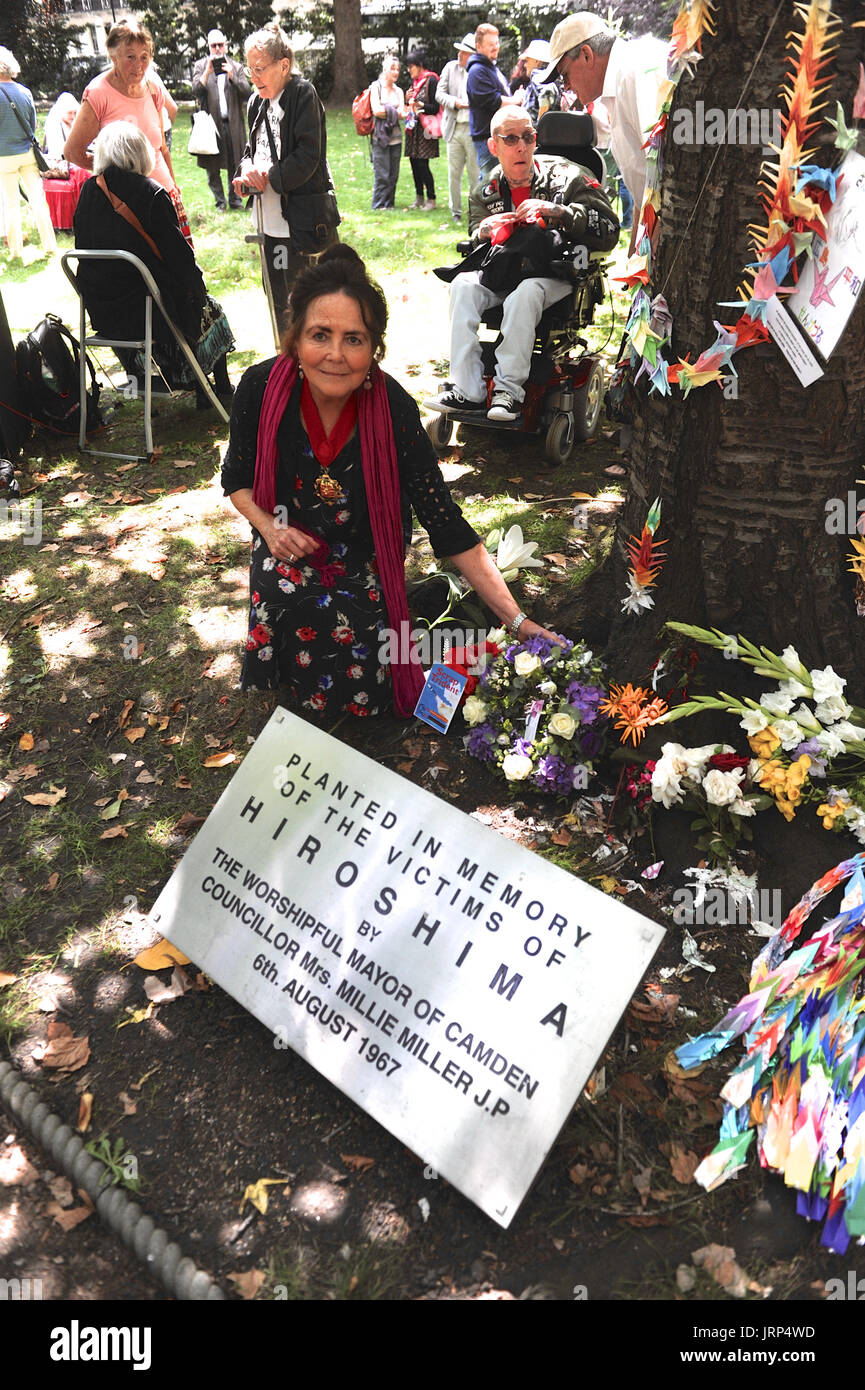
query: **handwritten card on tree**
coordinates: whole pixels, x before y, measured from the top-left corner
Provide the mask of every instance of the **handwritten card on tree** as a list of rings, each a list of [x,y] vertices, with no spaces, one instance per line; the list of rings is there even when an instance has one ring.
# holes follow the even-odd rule
[[[839,183],[837,198],[827,214],[827,240],[815,239],[812,257],[805,262],[795,291],[785,298],[785,306],[811,339],[824,360],[828,360],[838,343],[858,300],[865,277],[865,158],[852,149],[847,153],[838,171]]]
[[[663,928],[279,708],[232,779],[154,906],[151,921],[275,1035],[275,1045],[289,1045],[503,1227],[509,1225],[663,936]]]

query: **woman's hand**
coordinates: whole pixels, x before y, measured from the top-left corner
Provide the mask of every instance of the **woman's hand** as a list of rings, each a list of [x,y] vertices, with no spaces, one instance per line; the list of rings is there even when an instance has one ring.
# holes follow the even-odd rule
[[[256,192],[261,193],[266,189],[269,181],[269,172],[260,170],[249,165],[241,180],[251,189]]]
[[[302,563],[305,557],[315,552],[319,547],[321,541],[288,525],[284,525],[272,518],[260,523],[258,528],[275,560],[291,563]]]
[[[562,635],[553,632],[539,625],[527,617],[519,627],[517,635],[513,640],[520,642],[524,642],[535,636],[540,636],[558,645],[563,645],[565,640]]]

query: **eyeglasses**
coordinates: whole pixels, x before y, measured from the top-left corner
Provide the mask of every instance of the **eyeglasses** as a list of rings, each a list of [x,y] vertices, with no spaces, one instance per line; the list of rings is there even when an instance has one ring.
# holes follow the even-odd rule
[[[274,60],[269,63],[257,68],[247,66],[246,71],[253,80],[260,80],[263,74],[273,67],[278,60]]]
[[[225,43],[212,43],[210,46],[211,51],[217,49],[225,49]]]
[[[512,148],[521,143],[530,146],[534,145],[537,140],[537,135],[535,131],[529,131],[518,134],[496,135],[496,139],[508,147]]]

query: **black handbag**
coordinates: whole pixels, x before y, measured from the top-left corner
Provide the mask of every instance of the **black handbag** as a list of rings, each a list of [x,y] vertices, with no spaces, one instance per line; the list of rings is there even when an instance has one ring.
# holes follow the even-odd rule
[[[50,167],[33,133],[22,116],[14,101],[3,89],[3,84],[0,84],[0,90],[5,98],[9,103],[23,132],[30,142],[40,174],[48,173]]]

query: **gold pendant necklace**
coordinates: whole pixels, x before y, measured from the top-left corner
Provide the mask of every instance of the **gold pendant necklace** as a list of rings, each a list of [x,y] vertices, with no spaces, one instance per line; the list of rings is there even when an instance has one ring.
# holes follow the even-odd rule
[[[344,505],[347,500],[340,484],[324,470],[314,482],[314,489],[320,500],[331,506]]]

